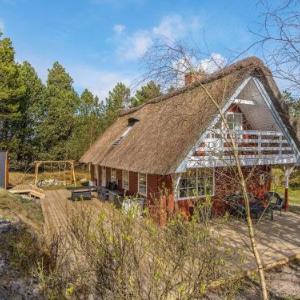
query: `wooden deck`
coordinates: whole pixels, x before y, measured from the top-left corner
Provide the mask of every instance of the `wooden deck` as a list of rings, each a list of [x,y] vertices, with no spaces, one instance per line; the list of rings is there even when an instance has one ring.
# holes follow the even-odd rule
[[[270,221],[268,217],[255,226],[256,238],[258,243],[258,247],[262,256],[264,263],[267,267],[271,267],[279,263],[285,263],[290,259],[295,257],[300,258],[300,208],[298,213],[294,213],[290,212],[284,213],[280,217],[279,213],[275,213],[274,217],[274,221]],[[62,232],[67,227],[68,217],[72,209],[76,209],[81,206],[90,207],[96,214],[107,205],[96,199],[77,202],[73,202],[68,199],[71,193],[66,190],[53,190],[45,192],[46,196],[41,202],[45,220],[45,231],[47,235]],[[251,251],[248,237],[246,224],[239,221],[233,221],[217,232],[224,237],[224,242],[234,248],[238,256],[240,253],[245,258],[244,267],[245,270],[253,270],[255,266],[253,255]]]
[[[69,200],[71,193],[70,191],[62,189],[58,190],[53,190],[45,191],[45,198],[41,201],[45,222],[45,227],[44,229],[47,236],[64,232],[67,226],[68,218],[73,210],[81,206],[88,207],[95,209],[95,214],[102,208],[103,210],[103,204],[97,199],[88,200],[76,202]]]

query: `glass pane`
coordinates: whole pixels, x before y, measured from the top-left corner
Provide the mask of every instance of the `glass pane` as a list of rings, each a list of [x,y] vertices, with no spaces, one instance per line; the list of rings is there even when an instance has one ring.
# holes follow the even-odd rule
[[[185,189],[180,189],[179,192],[179,197],[182,198],[183,198],[187,197],[187,190]]]

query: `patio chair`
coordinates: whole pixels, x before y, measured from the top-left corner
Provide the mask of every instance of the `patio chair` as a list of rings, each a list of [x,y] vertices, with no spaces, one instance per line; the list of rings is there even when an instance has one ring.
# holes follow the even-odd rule
[[[265,195],[265,199],[267,200],[269,204],[272,209],[280,212],[280,215],[282,215],[282,209],[284,208],[285,200],[281,198],[279,194],[275,192],[267,192]]]
[[[98,188],[98,198],[102,199],[103,200],[108,200],[109,196],[109,190],[106,188],[101,186],[99,187]]]

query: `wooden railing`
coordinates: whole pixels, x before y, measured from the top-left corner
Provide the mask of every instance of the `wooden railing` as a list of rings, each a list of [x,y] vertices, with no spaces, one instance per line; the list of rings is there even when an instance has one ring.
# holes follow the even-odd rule
[[[233,164],[234,159],[233,150],[237,151],[242,164],[246,165],[263,164],[271,164],[294,163],[296,159],[292,148],[282,133],[277,131],[240,130],[238,131],[226,131],[218,129],[213,129],[207,136],[196,150],[189,163],[192,165],[199,163],[204,166]],[[232,144],[230,136],[234,139],[235,147]]]

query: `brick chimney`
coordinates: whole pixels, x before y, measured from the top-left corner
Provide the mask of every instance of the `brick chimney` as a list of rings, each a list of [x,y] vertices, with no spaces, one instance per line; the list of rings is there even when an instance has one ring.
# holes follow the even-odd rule
[[[199,81],[203,79],[206,75],[206,73],[204,71],[200,70],[200,71],[189,72],[185,74],[184,78],[185,82],[185,86],[189,85],[197,81]]]

